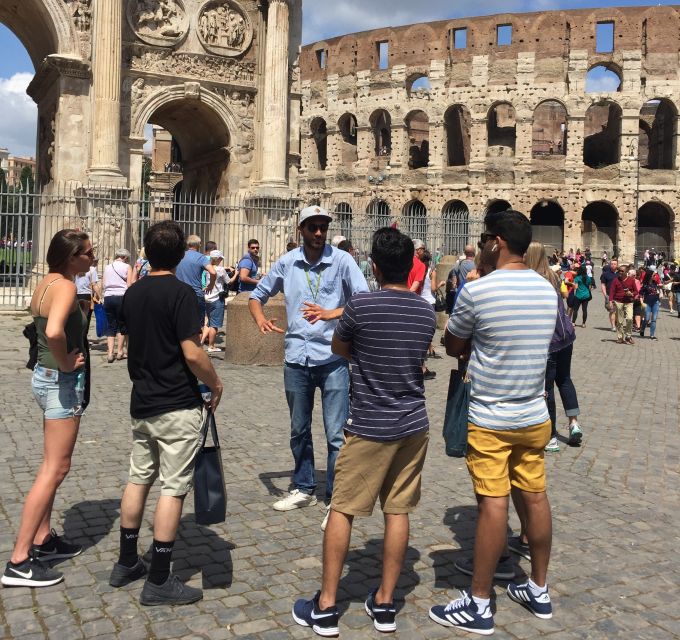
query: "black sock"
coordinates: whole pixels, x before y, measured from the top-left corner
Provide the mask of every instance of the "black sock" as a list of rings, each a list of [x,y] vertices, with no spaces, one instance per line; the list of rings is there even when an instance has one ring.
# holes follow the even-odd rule
[[[138,554],[137,543],[139,535],[139,528],[128,528],[120,527],[120,553],[118,563],[119,564],[126,567],[132,567],[138,562]]]
[[[153,539],[151,565],[149,571],[148,578],[149,582],[158,585],[164,584],[169,577],[172,552],[174,544],[174,540],[169,542],[163,542]]]

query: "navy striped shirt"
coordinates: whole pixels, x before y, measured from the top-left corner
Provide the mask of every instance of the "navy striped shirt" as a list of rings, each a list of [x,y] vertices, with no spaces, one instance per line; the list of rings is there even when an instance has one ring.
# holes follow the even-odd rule
[[[548,413],[544,396],[544,384],[548,349],[555,329],[557,309],[557,293],[549,282],[532,270],[514,270],[500,269],[478,280],[466,283],[458,297],[448,324],[448,331],[459,338],[472,338],[472,349],[468,369],[471,385],[469,419],[472,424],[489,429],[508,430],[538,425],[548,420]]]
[[[352,372],[352,397],[349,417],[345,428],[348,432],[373,440],[397,440],[430,428],[426,411],[422,366],[429,345],[433,338],[436,322],[432,306],[415,293],[404,290],[384,289],[376,292],[355,294],[348,303],[336,329],[336,336],[343,342],[351,342]]]

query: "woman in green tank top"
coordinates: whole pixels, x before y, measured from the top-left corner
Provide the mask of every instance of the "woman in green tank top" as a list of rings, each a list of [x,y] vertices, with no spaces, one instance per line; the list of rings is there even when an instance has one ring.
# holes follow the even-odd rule
[[[74,279],[79,273],[88,272],[95,256],[88,235],[82,232],[67,229],[58,232],[52,239],[45,257],[50,270],[36,288],[31,303],[31,310],[38,334],[38,361],[33,373],[32,386],[36,400],[43,411],[44,441],[45,456],[24,505],[21,521],[12,555],[0,580],[3,585],[37,587],[54,585],[64,577],[39,560],[72,558],[82,552],[82,547],[67,542],[50,527],[51,511],[56,492],[68,472],[83,410],[83,396],[85,373],[85,332],[87,320],[77,301]]]

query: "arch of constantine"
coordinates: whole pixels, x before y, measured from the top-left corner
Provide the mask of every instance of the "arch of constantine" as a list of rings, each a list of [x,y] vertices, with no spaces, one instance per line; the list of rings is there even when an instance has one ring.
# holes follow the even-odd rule
[[[299,79],[297,60],[301,35],[301,0],[58,0],[4,0],[0,5],[0,21],[16,34],[26,48],[37,71],[28,91],[38,106],[37,179],[42,186],[68,182],[114,188],[121,193],[141,186],[145,126],[149,123],[168,129],[182,151],[184,188],[214,194],[254,193],[269,197],[289,196],[296,183],[298,161]]]
[[[453,224],[473,214],[478,218],[489,209],[511,206],[530,216],[537,238],[558,249],[574,248],[615,251],[628,260],[647,246],[671,253],[680,250],[678,110],[680,106],[680,14],[675,6],[496,15],[380,29],[335,38],[304,46],[300,58],[302,97],[300,196],[306,201],[320,201],[342,212],[347,225],[383,221],[403,215],[423,218],[423,227],[443,217]]]

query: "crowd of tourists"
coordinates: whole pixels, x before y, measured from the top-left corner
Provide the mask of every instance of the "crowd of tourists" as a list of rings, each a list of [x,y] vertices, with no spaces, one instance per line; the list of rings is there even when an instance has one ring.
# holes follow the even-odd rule
[[[410,516],[421,497],[421,475],[429,442],[429,422],[425,403],[426,357],[434,353],[436,309],[450,313],[443,341],[447,354],[456,359],[460,384],[469,386],[469,400],[452,407],[461,413],[466,460],[479,510],[473,558],[455,563],[458,570],[472,576],[471,587],[446,604],[432,606],[428,615],[435,623],[485,635],[494,633],[491,599],[493,577],[508,579],[507,596],[543,620],[553,615],[547,579],[551,545],[551,513],[546,492],[544,451],[559,451],[555,384],[568,418],[566,443],[578,447],[583,439],[576,391],[570,373],[579,311],[584,325],[595,285],[590,251],[548,257],[542,244],[533,241],[529,220],[516,210],[488,214],[477,248],[470,244],[445,281],[439,281],[424,242],[389,226],[374,232],[369,267],[378,289],[370,291],[365,273],[346,246],[326,242],[331,215],[318,205],[303,209],[299,219],[300,246],[292,246],[265,274],[260,271],[259,242],[252,238],[236,268],[223,267],[224,256],[215,245],[184,234],[177,222],[165,221],[151,225],[144,238],[144,251],[133,266],[128,252],[119,251],[99,283],[91,241],[85,233],[66,229],[55,234],[47,253],[49,272],[36,288],[31,304],[37,338],[37,359],[32,378],[33,392],[44,416],[45,457],[24,505],[14,548],[0,582],[6,586],[49,587],[64,578],[48,561],[78,556],[82,547],[61,537],[50,525],[55,493],[68,473],[81,419],[88,402],[87,312],[93,297],[102,297],[110,320],[107,357],[125,358],[132,385],[130,404],[132,435],[128,482],[122,494],[119,553],[108,580],[116,588],[144,578],[140,601],[144,606],[189,604],[202,598],[201,590],[182,583],[171,570],[171,558],[185,498],[190,491],[204,412],[217,410],[224,389],[208,354],[223,323],[225,291],[249,292],[249,310],[260,334],[284,333],[283,393],[290,412],[290,445],[293,461],[292,490],[271,506],[283,512],[317,504],[312,415],[316,390],[320,392],[327,451],[323,519],[323,570],[320,590],[293,603],[292,619],[322,636],[339,635],[338,587],[355,517],[370,516],[379,499],[385,522],[382,578],[365,600],[365,609],[378,632],[396,631],[394,595],[408,545]],[[638,272],[607,258],[600,282],[621,342],[629,342],[636,291],[645,308],[639,327],[653,338],[664,276],[649,267]],[[150,564],[139,557],[138,540],[148,494],[156,479],[161,484],[154,517]],[[285,293],[287,327],[264,315],[264,306],[278,293]],[[530,579],[517,584],[508,552],[519,553],[531,561]],[[506,537],[510,497],[522,524],[519,536]],[[199,380],[211,391],[209,401],[201,395]]]

